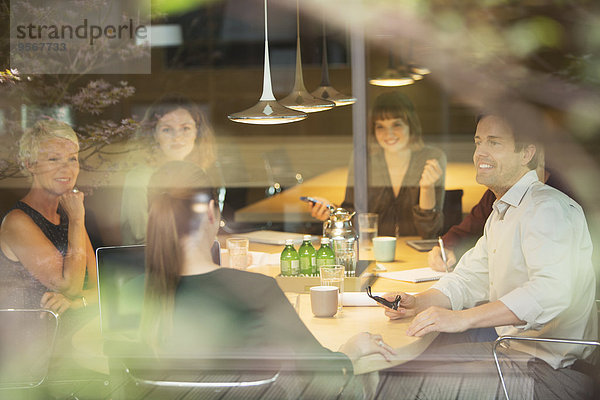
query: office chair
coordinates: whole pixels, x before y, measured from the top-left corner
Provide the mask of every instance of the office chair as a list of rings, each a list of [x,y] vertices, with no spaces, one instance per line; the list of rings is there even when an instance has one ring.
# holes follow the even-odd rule
[[[520,341],[542,342],[551,343],[558,343],[582,345],[596,346],[600,347],[600,342],[596,341],[574,340],[569,339],[551,338],[522,337],[513,336],[501,336],[496,339],[494,343],[493,350],[493,354],[496,367],[506,399],[510,400],[507,389],[503,374],[498,360],[497,351],[497,347],[503,342],[511,340]]]
[[[0,309],[0,398],[3,390],[23,390],[36,388],[42,385],[47,378],[59,324],[59,316],[51,310],[43,309]]]
[[[112,382],[118,390],[115,394],[116,398],[142,398],[144,387],[171,389],[208,389],[245,388],[270,385],[279,378],[279,369],[259,360],[241,360],[234,357],[221,360],[205,360],[193,358],[156,358],[152,351],[138,341],[137,335],[143,306],[145,265],[145,245],[107,247],[97,249],[96,257],[102,334],[105,342],[104,351],[109,359],[109,366]],[[218,245],[214,245],[213,260],[218,263],[220,254]],[[245,379],[245,376],[261,376],[257,379]],[[210,376],[205,380],[202,375]]]
[[[445,195],[444,202],[442,210],[444,217],[444,222],[442,232],[444,235],[452,226],[457,225],[462,221],[462,198],[464,193],[462,189],[457,189],[455,190],[446,190]]]

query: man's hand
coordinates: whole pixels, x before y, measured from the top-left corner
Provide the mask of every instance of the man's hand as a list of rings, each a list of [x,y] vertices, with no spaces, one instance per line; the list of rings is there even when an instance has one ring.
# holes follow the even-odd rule
[[[383,296],[386,300],[390,301],[394,301],[397,295],[401,296],[400,304],[399,305],[398,310],[394,310],[388,307],[381,305],[379,305],[385,309],[385,315],[393,320],[396,319],[406,318],[414,316],[416,313],[416,299],[414,296],[401,292],[396,292],[392,293],[387,293]]]
[[[461,311],[454,311],[439,307],[433,306],[418,314],[413,320],[407,331],[407,335],[420,337],[432,332],[445,332],[449,333],[462,332],[470,328],[467,320]]]
[[[437,271],[446,272],[446,267],[443,260],[441,255],[441,251],[440,247],[436,246],[428,253],[428,263],[429,267]],[[447,266],[449,270],[452,267],[456,264],[456,257],[452,249],[446,248],[445,247],[445,251],[447,259]]]

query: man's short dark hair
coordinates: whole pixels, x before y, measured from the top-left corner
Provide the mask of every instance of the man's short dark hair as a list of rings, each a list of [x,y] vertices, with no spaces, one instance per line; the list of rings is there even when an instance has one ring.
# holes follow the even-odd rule
[[[536,134],[534,133],[528,132],[523,129],[515,129],[510,120],[498,114],[490,113],[479,113],[476,120],[477,124],[484,118],[490,116],[494,116],[503,120],[511,129],[515,144],[515,152],[520,152],[529,145],[533,145],[536,147],[536,151],[529,163],[527,165],[529,169],[534,170],[538,167],[539,161],[539,156],[541,148],[541,144]]]

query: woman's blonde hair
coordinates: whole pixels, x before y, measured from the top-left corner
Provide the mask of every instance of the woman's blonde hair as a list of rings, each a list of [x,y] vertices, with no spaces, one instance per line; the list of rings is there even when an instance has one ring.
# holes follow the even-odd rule
[[[180,95],[167,95],[162,97],[149,107],[145,114],[142,125],[146,135],[154,138],[156,127],[159,120],[168,113],[181,109],[188,111],[195,122],[197,130],[197,134],[194,148],[190,154],[186,157],[186,160],[197,164],[206,169],[214,164],[216,157],[216,144],[213,129],[204,112],[195,104],[188,99]]]
[[[48,139],[57,138],[62,138],[71,141],[79,147],[77,135],[73,129],[65,122],[50,119],[36,122],[30,129],[25,131],[19,142],[19,151],[18,158],[23,168],[36,161],[39,151],[41,143]]]
[[[149,215],[147,229],[146,262],[146,277],[144,303],[141,326],[144,341],[157,351],[163,346],[172,333],[172,320],[176,288],[179,282],[183,261],[183,256],[181,239],[197,231],[204,222],[209,202],[216,198],[215,191],[211,188],[209,176],[196,164],[184,161],[172,161],[165,164],[156,171],[151,178],[148,189]]]

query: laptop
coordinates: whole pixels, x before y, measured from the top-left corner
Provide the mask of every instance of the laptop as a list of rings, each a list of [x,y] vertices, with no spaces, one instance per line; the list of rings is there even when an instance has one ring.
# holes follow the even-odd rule
[[[145,245],[131,245],[129,246],[121,246],[101,247],[96,250],[97,273],[101,331],[104,338],[121,338],[136,339],[143,307],[145,280]],[[216,239],[211,251],[214,263],[220,264],[220,245]]]
[[[99,304],[101,327],[103,338],[118,338],[123,337],[132,339],[136,338],[140,322],[144,296],[145,274],[145,245],[101,247],[96,250]]]

